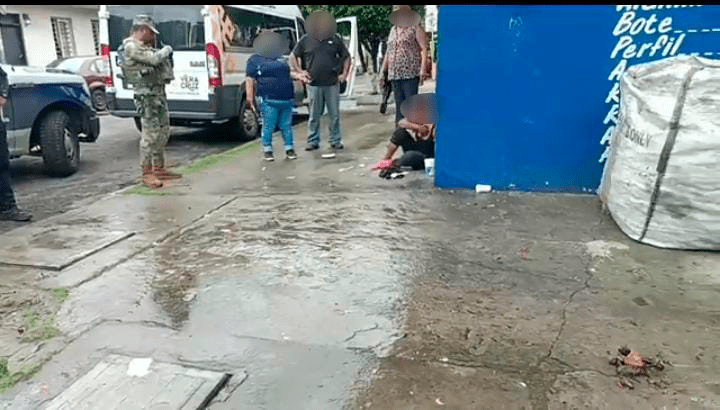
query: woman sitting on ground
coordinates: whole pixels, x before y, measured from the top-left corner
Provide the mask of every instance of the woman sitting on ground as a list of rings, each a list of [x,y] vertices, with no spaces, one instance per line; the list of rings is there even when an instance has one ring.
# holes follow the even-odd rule
[[[388,145],[388,149],[383,159],[390,161],[398,148],[402,148],[404,154],[395,161],[396,166],[401,167],[409,167],[415,170],[419,170],[424,169],[424,160],[427,158],[434,158],[435,138],[435,124],[417,124],[405,119],[401,119],[398,124],[398,128],[394,132]],[[414,138],[410,131],[414,133]]]
[[[402,148],[404,154],[392,163],[396,167],[408,167],[414,170],[425,169],[424,160],[428,158],[434,158],[435,148],[435,136],[437,111],[435,94],[429,93],[415,95],[404,102],[402,106],[404,117],[398,123],[398,127],[394,132],[388,145],[384,160],[391,160],[398,148]]]

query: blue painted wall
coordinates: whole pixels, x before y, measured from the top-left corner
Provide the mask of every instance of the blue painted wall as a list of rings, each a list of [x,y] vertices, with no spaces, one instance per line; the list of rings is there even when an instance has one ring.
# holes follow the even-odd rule
[[[720,56],[720,7],[708,6],[673,9],[633,10],[635,29],[642,30],[638,18],[657,20],[647,33],[641,31],[633,35],[622,31],[631,15],[623,17],[628,10],[617,10],[615,6],[439,6],[438,77],[437,92],[443,99],[436,148],[436,185],[445,188],[473,188],[478,183],[492,185],[494,190],[574,192],[594,192],[599,184],[604,164],[599,161],[605,150],[603,135],[609,136],[615,122],[613,97],[606,101],[618,78],[608,78],[620,64],[631,65],[661,58],[667,45],[667,56],[695,52]],[[640,58],[625,46],[611,56],[620,41],[631,41],[637,50],[645,43],[662,45],[652,57],[648,47]],[[668,17],[662,33],[657,31],[658,25]]]

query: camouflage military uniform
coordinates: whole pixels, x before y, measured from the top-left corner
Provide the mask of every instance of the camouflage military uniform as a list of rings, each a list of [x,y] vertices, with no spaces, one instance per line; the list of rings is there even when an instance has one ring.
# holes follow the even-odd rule
[[[127,81],[133,85],[135,105],[141,118],[142,132],[140,147],[140,161],[142,167],[164,167],[164,149],[169,137],[169,117],[165,87],[167,80],[166,70],[169,56],[172,50],[167,46],[160,50],[154,50],[130,36],[123,41],[124,63],[124,72]]]

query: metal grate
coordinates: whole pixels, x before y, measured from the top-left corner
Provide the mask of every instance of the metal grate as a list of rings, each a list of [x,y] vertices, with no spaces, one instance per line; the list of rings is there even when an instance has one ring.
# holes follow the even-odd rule
[[[51,17],[53,32],[57,57],[62,58],[71,57],[76,55],[76,50],[74,37],[72,27],[72,22],[70,18]]]
[[[99,21],[95,19],[94,18],[91,22],[94,43],[96,55],[100,55],[99,31]]]

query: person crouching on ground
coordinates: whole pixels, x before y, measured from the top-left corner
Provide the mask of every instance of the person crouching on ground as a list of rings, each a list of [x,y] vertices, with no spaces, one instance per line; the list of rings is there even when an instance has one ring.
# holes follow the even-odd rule
[[[388,145],[384,160],[391,160],[398,148],[402,148],[404,154],[394,162],[394,167],[407,167],[417,171],[425,168],[424,160],[428,158],[434,158],[435,146],[436,98],[434,93],[413,95],[402,104],[403,117],[398,123],[398,127],[394,132]],[[380,177],[384,177],[383,172]]]
[[[289,48],[284,38],[278,32],[261,32],[254,42],[255,54],[248,59],[246,69],[246,96],[251,109],[262,116],[262,124],[261,137],[265,161],[274,161],[272,141],[272,135],[276,128],[280,128],[284,141],[284,147],[287,159],[293,160],[297,158],[294,148],[292,122],[294,102],[294,88],[291,78],[308,81],[301,73],[291,72],[288,64],[280,58],[285,50]],[[259,111],[254,102],[259,101]]]

